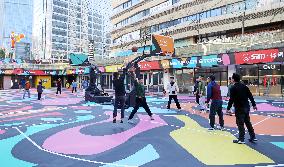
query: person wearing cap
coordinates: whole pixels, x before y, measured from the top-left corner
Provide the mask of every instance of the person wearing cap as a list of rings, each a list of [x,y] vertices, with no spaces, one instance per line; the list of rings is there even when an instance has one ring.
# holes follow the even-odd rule
[[[178,89],[179,91],[177,84],[174,80],[174,78],[172,75],[170,78],[170,82],[167,86],[167,90],[169,93],[169,99],[167,107],[167,109],[170,109],[170,107],[172,99],[174,99],[175,102],[178,109],[181,109],[181,107],[178,100],[177,95]]]
[[[136,103],[134,108],[129,117],[128,122],[129,123],[133,123],[132,119],[137,112],[140,107],[143,107],[150,117],[151,120],[154,120],[152,116],[153,115],[147,103],[145,95],[145,88],[143,82],[143,78],[141,75],[138,79],[134,80],[134,85],[136,93]]]
[[[224,122],[222,108],[223,101],[222,100],[221,91],[220,87],[215,81],[215,77],[216,76],[212,75],[208,77],[208,81],[209,83],[207,87],[207,100],[205,103],[209,104],[210,100],[212,101],[211,103],[209,117],[210,124],[210,128],[207,130],[214,130],[215,122],[215,117],[216,113],[217,113],[219,117],[219,121],[220,127],[217,129],[224,130]]]
[[[229,112],[233,104],[234,104],[236,121],[238,128],[239,132],[239,136],[238,140],[233,140],[233,143],[241,144],[245,144],[245,130],[244,126],[245,124],[247,128],[250,136],[249,142],[255,142],[257,141],[253,127],[251,122],[249,112],[250,114],[250,105],[248,100],[250,100],[252,104],[254,110],[257,111],[257,107],[255,101],[251,92],[247,86],[240,81],[241,78],[239,74],[234,73],[232,77],[233,81],[234,84],[230,90],[230,97],[229,102],[227,108],[227,112]]]
[[[24,94],[23,95],[23,99],[25,99],[25,96],[27,92],[28,94],[29,99],[30,97],[30,90],[31,86],[29,81],[26,81],[25,86]]]

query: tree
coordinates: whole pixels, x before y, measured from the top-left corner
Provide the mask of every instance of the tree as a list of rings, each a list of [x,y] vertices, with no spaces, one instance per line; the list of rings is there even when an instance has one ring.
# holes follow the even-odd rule
[[[0,49],[0,58],[5,58],[5,51],[2,49]]]

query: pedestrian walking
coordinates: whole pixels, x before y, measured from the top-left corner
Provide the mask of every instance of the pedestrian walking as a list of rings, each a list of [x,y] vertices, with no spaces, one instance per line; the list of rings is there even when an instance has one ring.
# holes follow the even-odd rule
[[[88,80],[83,80],[82,82],[83,94],[84,98],[85,96],[85,90],[88,88],[89,84]]]
[[[43,87],[41,80],[37,86],[38,98],[38,100],[41,100],[41,97],[43,92],[44,86]]]
[[[233,86],[234,85],[231,77],[229,77],[229,82],[228,89],[227,98],[230,98],[230,93],[231,89]],[[226,112],[227,115],[233,116],[234,107],[233,106],[229,112]]]
[[[59,92],[61,95],[62,88],[62,83],[60,78],[59,78],[56,84],[57,88],[56,94],[57,96]]]
[[[74,80],[73,79],[72,86],[72,94],[75,90],[75,94],[77,91],[77,85],[78,85],[76,81]]]
[[[133,121],[132,120],[135,114],[141,106],[142,107],[143,107],[150,117],[152,121],[153,120],[155,119],[151,116],[153,115],[151,112],[146,100],[145,93],[145,88],[143,82],[143,77],[141,76],[140,75],[139,79],[135,79],[134,82],[135,89],[136,93],[136,103],[134,108],[129,117],[128,122],[129,123],[133,123]]]
[[[167,86],[167,88],[169,95],[169,99],[167,107],[167,109],[170,109],[170,107],[172,99],[174,99],[175,102],[178,109],[181,109],[181,107],[177,97],[177,94],[179,90],[177,84],[174,80],[174,77],[170,77],[170,82]]]
[[[207,87],[207,99],[206,104],[210,104],[209,103],[211,99],[210,111],[209,116],[210,128],[207,130],[214,130],[215,124],[215,116],[217,112],[217,114],[219,118],[219,121],[220,127],[217,129],[224,130],[224,123],[222,107],[223,102],[222,99],[220,86],[215,82],[215,77],[214,75],[210,75],[212,76],[208,77],[208,81],[209,83]]]
[[[194,94],[196,98],[196,102],[198,106],[200,105],[199,100],[200,98],[198,88],[199,82],[199,78],[197,78],[195,82],[194,89]]]
[[[26,81],[23,77],[20,81],[20,89],[23,89],[24,91],[25,87]]]
[[[201,113],[202,111],[206,112],[206,111],[205,108],[206,110],[205,102],[206,96],[205,98],[206,94],[206,89],[205,85],[206,86],[203,76],[199,76],[198,90],[199,94],[199,106]]]
[[[124,83],[126,71],[126,69],[124,69],[123,72],[123,74],[119,76],[119,73],[117,72],[114,73],[114,78],[113,83],[115,91],[114,109],[113,112],[113,123],[116,123],[117,114],[117,110],[120,106],[121,110],[121,119],[120,123],[123,123],[125,107],[125,102],[126,98],[125,95],[126,93]]]
[[[24,90],[25,89],[24,91],[23,98],[24,100],[25,98],[26,93],[28,93],[28,97],[30,98],[30,90],[31,86],[29,81],[26,81],[25,86]]]
[[[227,109],[228,113],[231,108],[233,104],[235,108],[236,125],[237,124],[239,132],[239,136],[238,140],[235,140],[232,142],[240,144],[245,144],[245,130],[244,126],[245,124],[247,128],[250,136],[249,142],[255,142],[257,141],[254,130],[252,124],[250,120],[250,107],[249,100],[250,100],[255,111],[257,110],[256,104],[251,92],[248,87],[244,84],[240,82],[241,76],[235,73],[234,73],[232,77],[234,85],[232,87],[230,91],[230,98]]]

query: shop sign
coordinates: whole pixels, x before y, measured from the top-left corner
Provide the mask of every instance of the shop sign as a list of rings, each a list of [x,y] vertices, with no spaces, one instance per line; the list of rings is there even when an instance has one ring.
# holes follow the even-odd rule
[[[169,69],[170,67],[170,61],[168,60],[161,60],[161,65],[163,69]]]
[[[103,73],[104,71],[105,73],[105,68],[103,67],[99,67],[99,71]]]
[[[181,68],[183,67],[182,61],[181,63],[180,59],[172,59],[170,63],[170,64],[172,67],[173,68],[178,68],[176,69]]]
[[[276,70],[280,69],[280,65],[274,64],[265,64],[261,66],[260,65],[260,69],[267,70]]]
[[[119,72],[117,71],[123,67],[123,65],[114,65],[112,66],[106,66],[105,68],[105,72]]]
[[[279,52],[279,50],[277,49],[272,49],[268,50],[261,50],[257,51],[243,52],[235,53],[235,56],[236,64],[247,64],[264,63],[274,62],[283,61],[284,59],[283,52]]]
[[[195,68],[197,64],[198,57],[193,57],[189,58],[175,59],[174,60],[173,58],[170,64],[172,67],[173,68]]]
[[[218,65],[218,64],[223,62],[222,58],[218,57],[218,55],[211,55],[209,56],[204,56],[199,60],[199,64],[200,63],[202,67],[210,67]]]
[[[153,61],[149,62],[141,62],[138,64],[140,68],[141,71],[154,70],[160,70],[161,68],[159,62],[160,61]]]

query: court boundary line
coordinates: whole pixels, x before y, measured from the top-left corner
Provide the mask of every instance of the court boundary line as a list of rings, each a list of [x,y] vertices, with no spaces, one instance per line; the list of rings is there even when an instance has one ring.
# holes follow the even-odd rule
[[[40,150],[48,153],[62,157],[71,159],[80,161],[87,162],[95,164],[108,165],[119,167],[140,167],[138,166],[126,165],[122,165],[114,163],[109,163],[97,161],[94,161],[81,158],[71,156],[62,154],[61,153],[57,153],[49,150],[47,150],[41,147],[34,141],[18,128],[16,127],[13,128],[15,129],[22,135],[30,142],[36,147]]]

